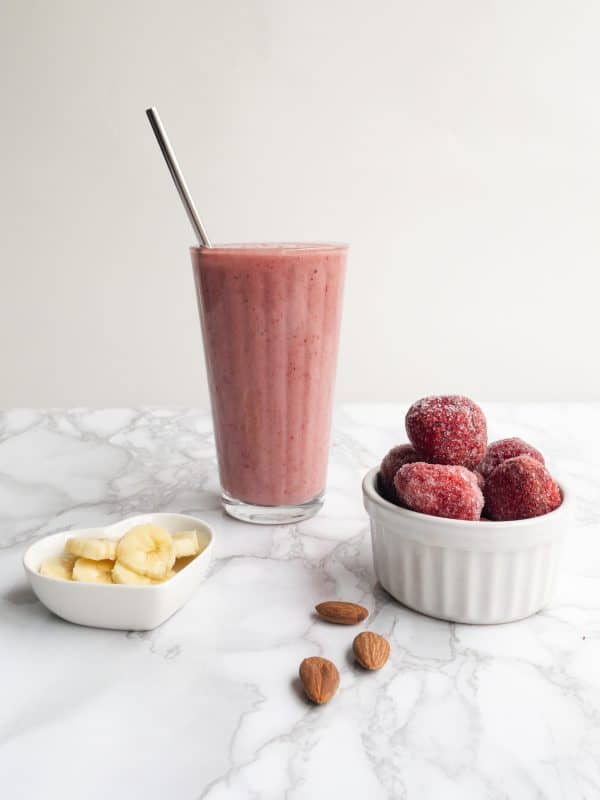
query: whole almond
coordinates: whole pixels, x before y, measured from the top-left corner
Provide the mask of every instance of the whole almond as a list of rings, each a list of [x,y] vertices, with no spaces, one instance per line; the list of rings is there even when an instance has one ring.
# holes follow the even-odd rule
[[[363,668],[370,670],[377,670],[383,667],[389,658],[390,652],[390,644],[385,638],[378,634],[369,631],[365,631],[356,636],[353,642],[353,651],[356,659]]]
[[[339,673],[335,665],[329,660],[319,657],[310,657],[303,660],[299,669],[299,674],[305,693],[311,701],[317,704],[323,704],[328,702],[336,692],[339,685]]]
[[[356,624],[367,618],[368,614],[368,610],[362,606],[351,602],[335,601],[326,601],[315,606],[316,613],[323,619],[331,623],[349,625]]]

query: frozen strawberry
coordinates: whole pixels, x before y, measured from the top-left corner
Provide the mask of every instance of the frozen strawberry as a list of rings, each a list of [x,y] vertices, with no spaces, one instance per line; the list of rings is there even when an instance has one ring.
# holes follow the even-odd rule
[[[457,395],[426,397],[413,404],[407,413],[405,423],[409,440],[426,461],[436,464],[459,465],[472,470],[480,463],[486,451],[487,437],[486,419],[480,407],[467,397]]]
[[[396,491],[394,485],[394,477],[399,468],[405,464],[419,461],[419,456],[410,444],[403,444],[392,448],[382,460],[379,471],[379,487],[382,495],[391,502],[398,502]]]
[[[499,464],[487,478],[485,485],[485,502],[486,514],[489,518],[499,521],[524,519],[543,515],[557,508],[562,502],[560,489],[544,465],[538,460],[528,455],[522,455],[505,460]]]
[[[422,462],[403,465],[394,477],[394,484],[400,501],[409,508],[415,511],[440,517],[469,520],[479,520],[484,503],[483,496],[474,474],[465,468],[460,466],[429,464]]]
[[[507,459],[516,457],[522,455],[526,455],[530,456],[544,465],[545,463],[543,455],[535,448],[517,437],[498,440],[489,445],[485,454],[477,469],[485,478],[501,463]]]
[[[478,471],[476,470],[472,472],[474,476],[481,491],[483,492],[484,488],[485,482],[484,476]]]

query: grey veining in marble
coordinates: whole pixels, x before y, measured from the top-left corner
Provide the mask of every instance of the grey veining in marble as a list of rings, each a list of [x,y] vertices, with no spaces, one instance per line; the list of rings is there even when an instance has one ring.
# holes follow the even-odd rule
[[[319,516],[296,527],[250,527],[223,517],[219,507],[216,462],[209,414],[186,410],[73,410],[54,412],[14,410],[0,414],[0,633],[3,653],[0,692],[0,794],[3,798],[222,799],[406,798],[410,800],[535,800],[591,800],[600,796],[600,405],[486,405],[492,439],[517,434],[541,448],[554,472],[574,493],[576,506],[554,602],[547,610],[525,621],[490,628],[454,625],[421,616],[399,606],[377,586],[372,569],[368,522],[361,503],[360,478],[402,435],[404,407],[390,405],[345,407],[337,413],[326,506]],[[70,625],[51,615],[38,603],[26,584],[20,561],[27,543],[50,532],[113,521],[139,511],[185,511],[205,517],[218,531],[216,558],[211,574],[189,604],[155,632],[139,634],[97,630]],[[368,628],[385,634],[392,643],[392,659],[381,672],[366,674],[354,665],[349,650],[355,630],[320,623],[311,613],[315,602],[334,597],[359,601],[369,608]],[[301,695],[296,677],[300,659],[318,653],[333,659],[341,669],[341,688],[329,706],[314,708]]]

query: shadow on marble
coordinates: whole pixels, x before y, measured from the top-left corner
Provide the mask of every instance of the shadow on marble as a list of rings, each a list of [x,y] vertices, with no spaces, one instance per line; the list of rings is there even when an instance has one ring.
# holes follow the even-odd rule
[[[369,671],[363,669],[357,662],[354,655],[352,644],[350,644],[347,649],[345,653],[345,660],[346,666],[350,668],[354,673],[365,673]],[[354,640],[355,636],[352,637]]]
[[[24,583],[24,584],[12,588],[2,596],[4,600],[13,605],[18,606],[37,603],[38,601],[35,595],[28,585]]]
[[[302,683],[299,677],[297,676],[290,681],[290,686],[293,692],[303,704],[308,708],[314,707],[314,705],[307,697],[304,691]]]

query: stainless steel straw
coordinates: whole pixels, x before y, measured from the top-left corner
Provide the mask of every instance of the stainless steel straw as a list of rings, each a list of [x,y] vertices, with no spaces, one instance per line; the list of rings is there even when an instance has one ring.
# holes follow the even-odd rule
[[[188,188],[156,108],[152,107],[146,110],[147,116],[181,200],[190,222],[194,230],[200,246],[209,248],[211,245]]]

